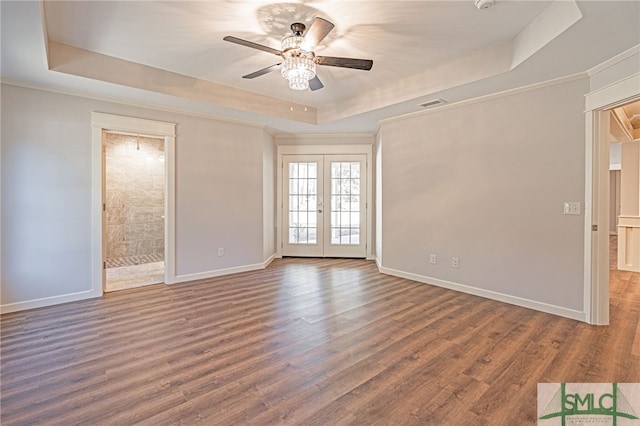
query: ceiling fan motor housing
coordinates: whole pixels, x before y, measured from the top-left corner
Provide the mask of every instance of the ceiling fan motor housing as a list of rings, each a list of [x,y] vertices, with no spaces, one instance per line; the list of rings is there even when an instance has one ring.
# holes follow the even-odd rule
[[[306,26],[302,23],[292,23],[290,27],[294,35],[298,36],[302,36],[303,35],[306,28]]]

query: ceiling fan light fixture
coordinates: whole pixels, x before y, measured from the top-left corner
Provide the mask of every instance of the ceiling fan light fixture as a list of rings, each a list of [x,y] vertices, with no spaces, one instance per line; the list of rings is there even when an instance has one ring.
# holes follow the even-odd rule
[[[298,35],[294,35],[285,38],[282,42],[282,56],[284,60],[282,64],[281,71],[282,76],[289,82],[289,87],[294,90],[305,90],[309,88],[309,81],[316,77],[316,66],[313,53],[302,50],[299,47],[304,37]]]
[[[335,25],[323,18],[316,17],[308,30],[304,24],[298,22],[290,25],[292,35],[283,39],[281,43],[282,51],[274,48],[231,36],[225,36],[222,40],[273,54],[283,59],[281,62],[241,77],[247,79],[252,79],[279,69],[281,70],[281,74],[289,83],[289,87],[294,90],[308,90],[315,91],[325,87],[316,74],[316,65],[357,69],[369,71],[373,65],[373,61],[369,59],[362,59],[325,56],[316,56],[314,50],[318,45],[330,32]]]
[[[309,81],[313,79],[316,75],[316,66],[312,58],[301,56],[293,56],[295,57],[286,58],[283,62],[281,72],[283,77],[288,80],[290,88],[294,90],[306,90],[309,86]]]

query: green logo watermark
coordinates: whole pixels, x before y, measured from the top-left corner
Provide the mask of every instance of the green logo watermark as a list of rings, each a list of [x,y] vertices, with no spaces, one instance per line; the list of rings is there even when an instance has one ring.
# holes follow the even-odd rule
[[[538,383],[538,424],[542,426],[563,426],[583,424],[594,425],[611,425],[615,426],[640,425],[640,384],[636,383],[619,384],[615,383]]]

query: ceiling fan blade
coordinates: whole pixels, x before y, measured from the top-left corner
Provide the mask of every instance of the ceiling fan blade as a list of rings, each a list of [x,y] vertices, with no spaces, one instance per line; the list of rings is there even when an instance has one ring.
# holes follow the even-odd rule
[[[321,65],[340,67],[356,69],[365,70],[370,70],[374,64],[372,60],[349,58],[332,57],[324,56],[317,56],[315,59],[316,64]]]
[[[263,75],[276,70],[280,69],[281,65],[281,63],[280,63],[273,65],[244,76],[242,78],[248,79],[252,79]]]
[[[248,47],[260,50],[280,56],[282,53],[281,51],[273,48],[256,43],[241,39],[231,36],[225,36],[223,40]]]
[[[301,49],[309,52],[313,51],[318,44],[325,38],[334,27],[334,24],[324,19],[316,17],[310,27],[306,32],[300,46]]]
[[[309,81],[309,86],[312,92],[323,88],[324,86],[322,82],[320,80],[317,75],[314,78]]]

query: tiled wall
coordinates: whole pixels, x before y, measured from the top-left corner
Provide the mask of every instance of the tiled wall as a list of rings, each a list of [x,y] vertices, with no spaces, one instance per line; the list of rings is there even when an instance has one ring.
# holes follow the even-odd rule
[[[164,253],[164,149],[164,141],[160,139],[108,133],[105,144],[106,166],[106,195],[107,261],[112,266],[127,264],[145,263],[145,259],[156,258]]]

